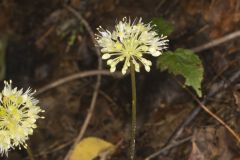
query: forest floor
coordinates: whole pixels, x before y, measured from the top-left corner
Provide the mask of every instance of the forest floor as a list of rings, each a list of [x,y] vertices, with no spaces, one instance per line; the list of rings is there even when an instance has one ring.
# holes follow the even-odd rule
[[[169,37],[170,42],[169,49],[184,48],[192,49],[201,59],[204,65],[203,98],[199,99],[201,104],[205,105],[218,116],[236,132],[240,133],[240,6],[240,0],[200,0],[196,1],[182,0],[80,0],[24,0],[20,1],[14,0],[1,0],[0,5],[0,44],[5,44],[7,49],[0,51],[1,73],[7,72],[1,78],[12,79],[17,86],[26,87],[30,86],[37,90],[37,98],[39,98],[41,107],[45,110],[45,119],[38,120],[38,126],[28,143],[32,150],[36,160],[63,160],[73,145],[81,130],[83,137],[98,137],[118,146],[110,159],[115,160],[126,160],[128,155],[131,106],[130,74],[123,76],[106,72],[101,77],[100,88],[96,90],[97,78],[100,74],[95,45],[91,37],[91,32],[95,33],[98,26],[108,27],[110,31],[114,26],[116,21],[125,16],[133,18],[141,16],[146,23],[155,17],[162,17],[174,25],[174,31]],[[150,73],[137,73],[138,110],[137,145],[136,155],[138,160],[194,160],[240,160],[240,147],[236,140],[218,121],[201,109],[193,94],[195,94],[190,88],[186,89],[179,85],[176,79],[181,79],[165,72],[161,72],[154,66]],[[9,153],[8,160],[23,160],[28,159],[25,150],[14,150]],[[91,104],[94,108],[91,113],[93,114],[85,131],[82,127],[85,119],[88,115]],[[92,100],[93,94],[98,92],[95,104]],[[75,10],[77,14],[72,13],[69,8]],[[103,62],[103,69],[107,69],[105,62]],[[225,37],[232,34],[232,37]]]

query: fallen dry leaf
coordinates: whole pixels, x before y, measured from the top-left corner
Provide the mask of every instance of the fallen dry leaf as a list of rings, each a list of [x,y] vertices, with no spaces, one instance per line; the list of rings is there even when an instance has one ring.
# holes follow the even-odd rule
[[[195,142],[192,142],[192,151],[188,159],[189,160],[205,160],[203,153],[200,151]]]
[[[227,135],[224,127],[220,127],[218,128],[210,126],[207,127],[195,130],[192,140],[192,151],[189,156],[189,160],[232,160],[235,155],[234,154],[230,148]]]
[[[101,160],[106,160],[107,156],[109,156],[109,154],[113,152],[114,148],[114,145],[108,142],[98,138],[92,137],[88,137],[79,142],[74,149],[70,157],[70,160],[92,160],[97,157],[100,157]]]

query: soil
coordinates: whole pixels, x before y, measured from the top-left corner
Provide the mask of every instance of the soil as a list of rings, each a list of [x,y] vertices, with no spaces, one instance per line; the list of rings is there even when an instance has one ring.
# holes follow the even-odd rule
[[[20,1],[14,0],[1,0],[0,5],[0,43],[5,44],[5,48],[0,53],[3,60],[0,70],[3,74],[2,79],[12,79],[16,86],[26,88],[30,86],[37,90],[50,83],[73,74],[97,69],[97,58],[92,41],[84,25],[71,13],[63,5],[71,6],[85,18],[94,32],[99,25],[112,29],[117,21],[123,17],[142,17],[145,22],[149,22],[153,17],[162,17],[174,25],[174,32],[169,36],[170,42],[169,49],[174,50],[178,48],[194,48],[240,29],[240,0],[200,0],[196,1],[182,0],[86,0],[24,0]],[[166,72],[160,72],[154,65],[150,73],[142,72],[137,74],[138,114],[137,141],[136,160],[142,160],[169,144],[174,134],[185,119],[189,117],[192,111],[199,107],[190,94],[175,81],[182,81],[182,77],[176,77]],[[45,119],[38,120],[38,127],[28,141],[36,160],[63,160],[79,132],[89,108],[97,77],[90,77],[74,80],[42,93],[37,96],[40,101],[40,105],[46,112],[44,113]],[[229,85],[229,79],[240,69],[240,39],[238,38],[197,53],[204,65],[204,80],[202,84],[204,98],[199,100],[206,99],[208,107],[219,116],[237,132],[240,131],[239,125],[240,103],[240,78],[238,78],[226,88],[222,89],[215,95],[208,97],[208,93],[219,86],[223,82]],[[110,159],[115,160],[127,160],[128,154],[131,105],[130,74],[122,77],[103,76],[99,94],[93,116],[83,137],[93,136],[106,140],[114,144],[121,143]],[[152,160],[199,160],[207,159],[228,160],[240,159],[239,147],[236,140],[215,120],[203,110],[184,129],[177,141],[192,135],[191,140],[169,149]],[[27,160],[27,151],[15,149],[9,152],[8,160]],[[108,69],[107,65],[103,61],[103,68]],[[189,88],[193,94],[195,92]]]

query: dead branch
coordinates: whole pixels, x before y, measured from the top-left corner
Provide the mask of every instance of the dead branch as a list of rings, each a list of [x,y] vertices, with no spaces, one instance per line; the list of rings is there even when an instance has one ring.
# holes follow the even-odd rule
[[[82,138],[87,128],[93,114],[93,112],[95,108],[96,101],[98,96],[99,89],[101,84],[101,75],[99,74],[98,73],[97,80],[94,90],[94,94],[93,92],[91,103],[89,108],[88,113],[86,117],[78,135],[75,140],[73,145],[66,155],[64,159],[64,160],[68,160],[71,154],[73,149],[78,143]],[[82,23],[90,36],[91,40],[92,40],[93,44],[95,44],[95,40],[94,33],[91,28],[87,21],[82,17],[82,15],[73,8],[65,5],[65,9],[69,11],[71,13]],[[98,70],[100,70],[102,69],[102,65],[101,54],[98,48],[96,46],[95,49],[96,54],[97,52],[98,58]]]
[[[165,152],[169,150],[182,144],[187,142],[192,139],[192,136],[190,136],[188,137],[173,143],[167,146],[156,152],[145,158],[145,160],[149,160],[159,155],[160,154]]]
[[[191,49],[195,52],[199,52],[212,48],[221,44],[227,42],[236,38],[240,37],[240,30],[236,31],[225,36],[218,39],[216,39],[200,46],[193,48]]]
[[[45,93],[45,92],[55,88],[59,86],[78,79],[83,78],[94,76],[100,75],[111,76],[117,76],[119,75],[115,73],[115,74],[112,73],[107,70],[94,70],[90,71],[86,71],[73,74],[59,79],[40,88],[39,88],[35,94],[35,95],[39,95]]]

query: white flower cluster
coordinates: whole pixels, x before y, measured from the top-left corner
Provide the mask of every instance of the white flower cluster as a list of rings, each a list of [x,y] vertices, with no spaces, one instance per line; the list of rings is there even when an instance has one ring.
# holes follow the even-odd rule
[[[32,96],[34,92],[29,89],[24,92],[16,88],[12,88],[12,81],[8,82],[4,81],[5,85],[3,90],[0,94],[0,154],[8,154],[9,149],[13,149],[17,147],[21,148],[22,145],[25,149],[27,146],[26,141],[33,132],[33,129],[37,127],[35,123],[38,118],[44,118],[37,115],[41,112],[45,112],[38,106],[37,107],[38,101]]]
[[[110,67],[110,71],[113,72],[116,70],[116,67],[119,62],[124,61],[122,69],[122,73],[125,74],[127,70],[131,63],[133,63],[135,68],[136,72],[140,72],[140,64],[144,65],[146,71],[150,72],[150,66],[152,65],[151,61],[143,57],[143,54],[149,54],[156,57],[162,54],[163,49],[166,49],[168,41],[166,36],[161,36],[159,37],[157,33],[153,30],[153,26],[150,24],[144,24],[141,18],[137,21],[132,22],[126,18],[122,18],[124,19],[118,23],[115,27],[115,29],[112,33],[108,30],[104,30],[101,26],[98,28],[99,34],[96,35],[96,40],[101,48],[101,52],[103,53],[102,58],[107,59],[107,63]]]

